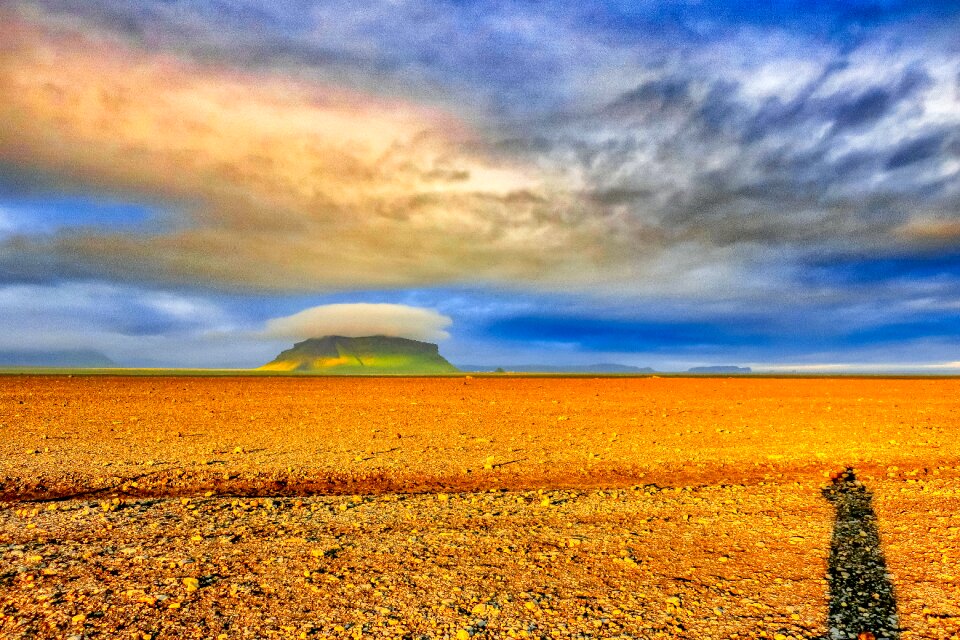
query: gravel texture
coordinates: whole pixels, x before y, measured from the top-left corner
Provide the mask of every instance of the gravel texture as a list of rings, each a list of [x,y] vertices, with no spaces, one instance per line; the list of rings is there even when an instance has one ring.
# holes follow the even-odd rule
[[[953,380],[877,380],[456,378],[424,379],[20,377],[0,378],[0,464],[5,498],[0,513],[0,638],[499,638],[952,638],[960,628],[960,443],[955,436],[958,382]]]

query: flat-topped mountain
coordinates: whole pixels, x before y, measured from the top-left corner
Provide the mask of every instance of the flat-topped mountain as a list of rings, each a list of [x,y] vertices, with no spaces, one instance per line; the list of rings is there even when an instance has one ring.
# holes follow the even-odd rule
[[[722,365],[718,366],[707,366],[695,367],[688,369],[688,373],[705,374],[742,374],[751,373],[752,371],[750,367],[744,367],[728,365]]]
[[[341,374],[351,375],[364,374],[370,375],[391,374],[430,374],[455,373],[459,370],[441,356],[437,345],[403,338],[383,336],[355,337],[327,336],[320,338],[313,338],[297,343],[290,349],[283,351],[274,360],[259,368],[266,371]]]

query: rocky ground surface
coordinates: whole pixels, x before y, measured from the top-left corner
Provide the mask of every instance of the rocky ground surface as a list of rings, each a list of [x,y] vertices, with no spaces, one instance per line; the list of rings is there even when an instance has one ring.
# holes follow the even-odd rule
[[[0,514],[0,638],[495,638],[824,638],[831,637],[952,638],[960,632],[960,440],[956,436],[958,381],[482,378],[468,379],[87,378],[0,378],[0,455],[5,499]],[[834,473],[849,463],[857,468],[856,481]],[[890,629],[856,627],[893,617]]]

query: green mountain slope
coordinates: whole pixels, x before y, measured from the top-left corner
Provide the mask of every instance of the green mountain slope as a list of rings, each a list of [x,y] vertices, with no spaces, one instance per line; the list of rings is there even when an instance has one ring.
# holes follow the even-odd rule
[[[408,339],[383,336],[357,337],[328,336],[321,338],[308,339],[281,353],[274,360],[259,368],[265,371],[339,374],[344,375],[420,374],[457,373],[457,369],[441,356],[437,345]]]

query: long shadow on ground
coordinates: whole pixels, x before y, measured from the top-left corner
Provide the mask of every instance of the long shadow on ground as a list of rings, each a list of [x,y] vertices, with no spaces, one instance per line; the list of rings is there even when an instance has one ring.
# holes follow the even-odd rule
[[[872,506],[872,495],[861,482],[857,480],[851,468],[833,478],[832,485],[823,489],[823,496],[834,505],[836,511],[827,576],[830,596],[828,639],[897,640],[900,636],[895,590],[890,580],[880,542],[876,516]]]

